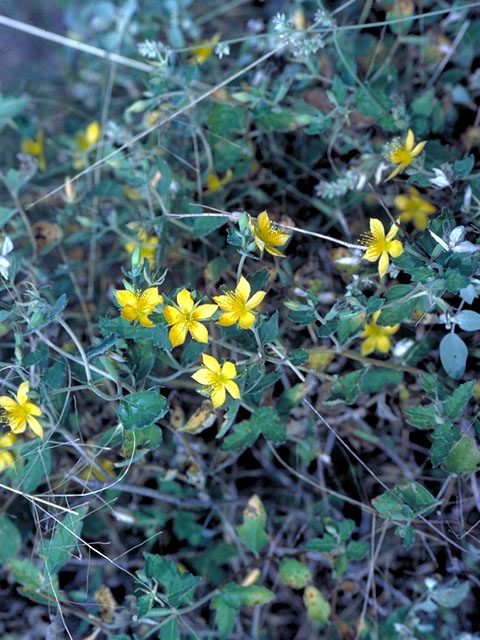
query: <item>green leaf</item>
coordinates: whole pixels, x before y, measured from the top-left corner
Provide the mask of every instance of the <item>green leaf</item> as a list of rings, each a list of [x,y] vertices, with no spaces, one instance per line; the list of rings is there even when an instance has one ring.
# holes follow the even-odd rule
[[[260,585],[241,586],[241,585],[230,583],[221,589],[221,595],[226,603],[233,608],[237,608],[243,604],[250,607],[266,604],[275,599],[275,594],[271,591]]]
[[[407,416],[407,423],[420,429],[430,429],[435,427],[437,413],[434,405],[430,405],[424,406],[409,407],[404,409],[404,412]]]
[[[332,85],[332,90],[339,104],[343,103],[347,95],[347,90],[345,85],[339,76],[335,74]]]
[[[19,530],[17,528],[6,515],[0,515],[0,563],[1,563],[14,557],[21,547],[21,538]]]
[[[416,115],[430,116],[434,105],[435,99],[435,93],[433,89],[430,89],[417,96],[413,101],[411,105],[412,113]]]
[[[337,335],[340,344],[343,344],[365,327],[365,318],[356,312],[354,313],[342,314],[339,319]]]
[[[450,333],[444,336],[440,344],[440,357],[442,365],[447,374],[454,379],[460,379],[463,375],[465,370],[468,353],[468,349],[462,339],[454,333]]]
[[[107,336],[115,333],[122,338],[126,340],[142,341],[147,340],[152,340],[155,347],[161,348],[166,351],[171,351],[172,347],[168,338],[168,329],[164,326],[159,325],[151,328],[143,327],[140,325],[133,325],[127,322],[124,318],[121,317],[110,319],[99,317],[99,327],[102,335]]]
[[[364,368],[350,373],[343,376],[337,377],[330,391],[326,404],[339,404],[337,403],[353,404],[357,396],[360,392],[360,382],[365,372]]]
[[[454,392],[449,396],[444,405],[447,416],[452,419],[460,418],[473,393],[474,388],[477,381],[473,380],[462,384],[456,388]]]
[[[43,583],[44,577],[40,570],[35,566],[31,560],[27,559],[10,559],[7,564],[10,571],[11,571],[16,582],[32,590],[40,590]]]
[[[194,591],[201,579],[191,574],[187,571],[181,572],[177,567],[176,563],[172,560],[164,558],[162,556],[146,553],[144,569],[145,575],[149,578],[153,578],[165,587],[166,594],[168,602],[171,607],[177,607],[182,604],[187,604],[191,603]]]
[[[460,430],[455,426],[448,423],[443,423],[436,426],[432,435],[434,439],[434,442],[431,448],[430,453],[433,468],[439,466],[447,457],[453,445],[460,437]]]
[[[314,538],[310,540],[304,545],[307,550],[323,553],[327,553],[333,550],[337,545],[337,540],[332,534],[327,534],[321,538]]]
[[[155,362],[156,355],[154,351],[152,340],[145,340],[136,342],[130,343],[127,353],[128,365],[131,372],[133,374],[138,385],[145,379],[152,369]]]
[[[288,131],[292,129],[293,125],[293,115],[290,109],[284,108],[277,106],[272,107],[268,105],[262,104],[254,110],[253,115],[259,126],[259,130],[274,131]]]
[[[393,307],[383,308],[377,322],[378,326],[392,326],[405,320],[411,318],[416,306],[416,300],[407,300],[407,301],[393,305]]]
[[[447,268],[444,273],[446,286],[449,292],[456,294],[462,289],[466,287],[470,284],[470,277],[461,273],[458,269],[452,268]]]
[[[395,386],[401,384],[403,377],[403,372],[399,370],[391,369],[383,367],[372,367],[367,370],[361,381],[361,391],[368,393],[375,393],[389,386]]]
[[[214,619],[221,639],[227,639],[234,627],[235,619],[238,609],[226,603],[224,598],[220,593],[212,599],[211,607],[215,610],[215,615]]]
[[[17,211],[15,208],[8,208],[1,206],[0,207],[0,227],[3,227],[8,221]]]
[[[95,345],[88,348],[87,355],[87,359],[92,359],[101,355],[102,355],[113,347],[117,341],[120,336],[116,333],[112,333],[105,338],[99,343]]]
[[[218,140],[217,136],[224,137],[228,137],[237,132],[244,127],[245,121],[245,115],[244,110],[240,107],[227,104],[215,103],[211,108],[208,116],[207,123],[209,131],[215,135],[212,139],[214,143]]]
[[[470,590],[469,582],[464,582],[456,586],[439,586],[434,589],[431,595],[432,598],[439,606],[447,608],[457,608],[468,595]]]
[[[178,623],[176,618],[170,618],[166,623],[162,624],[159,634],[159,640],[179,640],[180,637]]]
[[[346,549],[346,555],[349,560],[361,560],[368,556],[369,550],[369,546],[367,542],[363,541],[351,541],[348,545]]]
[[[290,358],[291,363],[296,366],[300,366],[306,363],[309,359],[310,355],[310,351],[300,348],[296,349],[291,353]]]
[[[236,425],[233,433],[226,436],[221,446],[221,450],[227,452],[232,451],[236,451],[245,447],[252,446],[259,436],[259,433],[252,431],[249,421],[242,421]]]
[[[24,456],[25,462],[24,468],[21,472],[21,478],[19,478],[18,483],[26,493],[31,493],[48,477],[51,471],[51,447],[45,445],[44,441],[35,441],[22,448],[22,456]]]
[[[194,219],[193,226],[193,235],[196,239],[204,236],[220,228],[228,222],[228,219],[224,217],[217,217],[207,216],[205,217],[198,217]]]
[[[331,612],[331,608],[328,602],[324,598],[319,590],[312,585],[306,587],[303,598],[304,603],[307,609],[307,615],[309,619],[321,625],[325,625],[328,621]]]
[[[121,455],[126,458],[130,458],[134,454],[137,449],[150,450],[156,450],[162,441],[162,430],[156,425],[153,424],[142,428],[135,428],[130,430],[124,431],[124,442],[121,451]]]
[[[3,96],[0,93],[0,130],[10,119],[14,118],[24,112],[29,103],[30,99],[26,96]]]
[[[153,424],[167,413],[168,409],[166,398],[157,392],[151,391],[144,391],[130,394],[122,398],[118,411],[118,416],[125,429],[141,428]]]
[[[385,300],[376,296],[371,296],[368,300],[366,310],[367,317],[368,316],[372,315],[375,311],[379,310],[385,303]]]
[[[476,331],[480,330],[480,314],[476,312],[469,310],[464,310],[466,311],[461,311],[456,315],[455,320],[463,330],[468,331]]]
[[[390,492],[386,492],[373,500],[372,503],[377,510],[385,519],[402,520],[410,521],[418,514],[426,516],[434,510],[436,503],[434,496],[424,487],[418,483],[413,481],[404,485],[398,485]]]
[[[278,311],[274,311],[276,312],[266,321],[260,323],[258,331],[262,344],[267,344],[273,341],[277,336],[279,332]]]
[[[456,160],[453,167],[455,175],[457,179],[463,179],[468,176],[471,172],[475,163],[475,159],[474,155],[469,155],[468,157],[460,160]]]
[[[267,516],[262,503],[260,499],[257,495],[253,495],[249,500],[246,507],[243,512],[243,523],[235,528],[238,535],[243,544],[257,556],[259,551],[268,543],[269,538],[265,531],[265,528]]]
[[[386,94],[370,89],[368,92],[364,87],[360,87],[355,93],[355,102],[358,109],[365,116],[374,118],[376,120],[386,113],[390,108],[390,101]]]
[[[280,563],[279,572],[282,582],[294,589],[300,589],[306,587],[311,581],[313,576],[309,568],[302,563],[293,558],[286,558]]]
[[[60,520],[56,524],[54,533],[50,540],[43,541],[40,553],[45,558],[45,568],[46,574],[50,576],[57,572],[68,560],[77,547],[81,533],[83,524],[83,520],[88,510],[88,506],[81,506],[76,509],[77,515],[68,513]]]
[[[469,436],[464,434],[453,446],[442,466],[448,472],[453,474],[472,473],[476,472],[480,464],[480,452],[474,440]]]
[[[287,437],[286,426],[280,419],[276,410],[271,407],[261,406],[253,413],[249,421],[249,425],[253,434],[263,434],[265,438],[274,444],[278,445],[284,443]]]

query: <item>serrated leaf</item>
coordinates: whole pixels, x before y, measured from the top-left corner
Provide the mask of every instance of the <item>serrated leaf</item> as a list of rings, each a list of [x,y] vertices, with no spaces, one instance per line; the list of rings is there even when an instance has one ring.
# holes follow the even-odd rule
[[[133,393],[123,397],[119,405],[118,414],[119,419],[125,429],[141,428],[153,424],[167,413],[168,409],[166,398],[157,392],[151,391],[144,391]]]
[[[83,524],[83,520],[88,510],[88,506],[81,506],[76,509],[76,514],[67,513],[63,518],[56,523],[54,534],[50,539],[42,543],[41,554],[44,557],[46,574],[50,576],[57,572],[68,560],[77,547],[81,533]]]
[[[249,425],[253,434],[263,434],[265,438],[274,444],[278,445],[284,443],[287,437],[286,426],[280,419],[276,410],[271,407],[261,406],[255,410],[249,421]]]
[[[350,560],[360,560],[368,556],[369,550],[369,546],[367,542],[363,541],[352,541],[347,545],[346,552],[347,558]]]
[[[407,417],[407,423],[419,429],[429,429],[434,428],[437,423],[436,418],[437,414],[435,406],[433,405],[411,407],[405,408],[404,411]]]
[[[460,379],[463,375],[465,370],[468,354],[468,350],[462,339],[454,333],[449,333],[443,337],[440,346],[440,357],[442,365],[447,374],[454,379]]]
[[[238,609],[239,608],[233,607],[227,603],[221,594],[218,594],[213,598],[211,606],[215,611],[215,615],[214,619],[221,639],[227,639],[234,627],[235,619]]]
[[[445,402],[444,406],[446,413],[449,418],[454,419],[461,417],[462,413],[472,396],[476,381],[472,380],[461,385],[455,389]]]
[[[278,313],[276,310],[275,313],[267,320],[260,323],[259,326],[258,331],[262,344],[267,344],[273,341],[277,336],[279,332]]]
[[[460,430],[455,426],[448,423],[443,423],[436,426],[432,435],[434,439],[430,452],[433,467],[437,467],[445,460],[453,445],[460,437]]]
[[[158,325],[151,328],[142,327],[141,325],[132,325],[121,317],[110,319],[99,317],[99,327],[102,335],[107,336],[115,333],[120,337],[126,340],[142,341],[147,340],[152,340],[155,347],[161,348],[166,351],[171,351],[172,347],[168,338],[168,329],[164,326]]]
[[[180,636],[179,631],[178,622],[176,618],[170,618],[166,623],[162,624],[159,634],[159,640],[179,640]]]
[[[352,404],[360,392],[360,382],[365,372],[364,368],[339,377],[334,382],[327,400],[325,404],[335,404],[339,403]]]
[[[266,604],[275,599],[275,594],[268,589],[260,585],[241,586],[241,585],[231,583],[221,589],[221,594],[225,602],[231,607],[236,608],[243,604],[251,607]]]
[[[395,369],[391,369],[383,367],[374,367],[367,370],[361,381],[361,385],[360,386],[362,391],[368,393],[375,393],[391,385],[396,386],[402,382],[403,378],[403,372]]]
[[[305,545],[305,549],[321,553],[327,553],[333,550],[337,545],[337,540],[332,534],[327,534],[320,538],[314,538],[308,541]]]
[[[182,604],[189,604],[192,600],[194,591],[201,579],[193,575],[187,571],[181,572],[174,561],[155,554],[146,553],[144,569],[145,575],[149,578],[153,578],[164,586],[168,602],[171,607],[177,607]]]
[[[117,341],[120,336],[116,333],[112,333],[99,343],[94,346],[89,346],[87,353],[87,359],[91,359],[102,355],[113,347]]]
[[[252,446],[257,439],[259,434],[253,431],[252,430],[249,421],[242,421],[236,425],[233,433],[226,436],[221,446],[221,450],[226,452],[238,450],[248,446]]]

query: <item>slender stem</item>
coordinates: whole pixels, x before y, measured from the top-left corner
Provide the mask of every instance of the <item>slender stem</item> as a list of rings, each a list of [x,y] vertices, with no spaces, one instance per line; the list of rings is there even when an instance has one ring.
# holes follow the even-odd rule
[[[16,207],[21,217],[28,234],[32,248],[32,262],[35,262],[37,258],[37,248],[35,239],[31,225],[28,217],[15,191],[11,189],[5,176],[0,169],[0,178],[15,204]]]

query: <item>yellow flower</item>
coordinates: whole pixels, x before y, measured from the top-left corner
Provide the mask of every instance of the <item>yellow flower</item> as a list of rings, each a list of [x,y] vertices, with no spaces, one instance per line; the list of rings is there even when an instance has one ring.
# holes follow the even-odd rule
[[[254,241],[261,253],[265,250],[272,255],[281,257],[285,256],[276,247],[284,245],[289,240],[289,234],[284,232],[270,220],[267,211],[263,211],[258,217],[255,223],[249,215],[249,224],[251,232],[254,237]]]
[[[266,294],[266,291],[258,291],[249,299],[251,288],[249,283],[242,275],[237,285],[235,291],[230,291],[222,295],[213,297],[213,299],[224,313],[219,317],[218,324],[222,326],[230,326],[238,322],[239,326],[243,329],[250,329],[255,322],[256,316],[253,311],[263,300]]]
[[[409,187],[409,195],[399,195],[394,198],[394,205],[400,211],[399,221],[408,221],[413,220],[414,226],[420,230],[425,230],[428,223],[428,215],[433,213],[436,210],[434,206],[421,197],[420,193],[413,187]]]
[[[413,131],[409,128],[404,144],[398,140],[391,144],[387,157],[390,162],[398,165],[391,174],[387,177],[386,181],[387,181],[399,174],[402,171],[410,164],[416,156],[420,154],[426,144],[427,141],[419,142],[416,146]]]
[[[228,169],[222,179],[219,179],[218,175],[214,172],[212,172],[207,175],[206,182],[207,189],[205,192],[206,195],[214,193],[222,189],[222,187],[230,181],[233,175],[232,169]]]
[[[93,121],[88,125],[84,131],[78,132],[75,139],[76,145],[80,151],[75,154],[73,165],[75,169],[82,169],[85,165],[85,152],[99,141],[101,130],[100,125],[97,121]]]
[[[202,358],[204,366],[197,370],[192,376],[195,381],[206,387],[206,393],[210,396],[214,409],[223,405],[226,399],[226,390],[235,399],[240,399],[240,390],[237,384],[233,380],[237,374],[235,364],[229,361],[225,361],[221,367],[219,363],[214,357],[206,354],[202,354]]]
[[[206,328],[200,321],[204,321],[212,316],[218,308],[216,304],[207,304],[195,305],[190,292],[183,288],[176,296],[177,306],[175,307],[170,305],[166,306],[163,313],[166,320],[169,325],[173,325],[169,332],[169,339],[172,346],[175,347],[184,343],[188,331],[193,339],[204,344],[208,342],[208,332]]]
[[[28,399],[29,387],[29,381],[24,381],[18,387],[15,399],[8,396],[0,396],[0,406],[3,410],[3,418],[14,434],[23,433],[28,425],[37,437],[43,437],[43,429],[40,423],[35,416],[42,416],[42,410]]]
[[[43,133],[40,129],[37,134],[35,139],[24,138],[21,142],[21,147],[22,153],[38,157],[38,167],[42,172],[46,170],[46,163],[44,153],[44,138]]]
[[[140,260],[148,259],[149,263],[152,268],[155,266],[155,261],[156,249],[159,241],[156,236],[148,236],[148,233],[144,230],[138,230],[137,237],[139,242],[131,241],[125,244],[125,248],[129,254],[132,254],[138,245],[140,246]]]
[[[366,339],[362,342],[361,349],[361,354],[365,356],[370,354],[376,350],[382,353],[388,353],[390,346],[390,336],[397,332],[400,326],[398,323],[393,326],[380,326],[376,324],[381,312],[379,309],[372,315],[371,322],[367,324],[364,331],[360,336]]]
[[[208,40],[204,40],[196,43],[195,49],[192,55],[189,59],[189,64],[192,65],[196,62],[199,66],[204,64],[211,56],[214,50],[215,45],[219,42],[220,38],[220,34],[216,33],[212,38]]]
[[[403,247],[400,241],[394,239],[398,231],[399,227],[393,223],[386,237],[384,226],[380,220],[372,218],[370,221],[370,233],[365,233],[362,238],[362,243],[367,247],[363,258],[370,262],[374,262],[380,258],[378,266],[379,277],[383,277],[387,271],[389,266],[389,256],[395,258],[400,256],[403,252]]]
[[[150,287],[142,292],[138,291],[134,293],[128,290],[116,290],[115,294],[117,302],[122,309],[121,316],[129,322],[138,321],[143,327],[151,327],[155,326],[153,322],[147,316],[154,311],[157,305],[163,303],[163,298],[158,292],[158,287]]]
[[[16,437],[14,433],[6,433],[0,437],[0,473],[7,467],[12,465],[14,461],[14,457],[12,453],[8,450],[6,450],[14,445],[16,441]]]

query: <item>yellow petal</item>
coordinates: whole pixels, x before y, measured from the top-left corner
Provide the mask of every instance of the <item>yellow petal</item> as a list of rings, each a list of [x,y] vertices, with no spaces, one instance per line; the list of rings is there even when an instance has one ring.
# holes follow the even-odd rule
[[[236,323],[239,318],[239,312],[235,311],[231,312],[227,312],[221,315],[216,323],[221,326],[231,326]]]
[[[257,222],[258,229],[261,234],[265,233],[269,231],[271,223],[267,211],[265,210],[258,215]]]
[[[225,388],[222,384],[212,392],[211,397],[212,403],[214,408],[217,408],[221,406],[225,403],[226,397],[226,393]]]
[[[223,295],[214,296],[213,299],[220,308],[225,311],[232,311],[235,305],[236,307],[234,298],[230,295],[222,294]]]
[[[194,303],[190,292],[186,289],[182,289],[177,295],[176,299],[178,306],[183,313],[190,313],[194,307]]]
[[[382,327],[382,328],[384,335],[392,335],[397,332],[400,327],[400,324],[398,323],[392,326],[388,326]]]
[[[381,311],[382,310],[376,310],[372,315],[372,321],[373,323],[377,323],[378,318],[380,317]]]
[[[428,141],[423,141],[419,143],[412,149],[411,153],[412,157],[415,157],[421,153],[427,142]]]
[[[151,287],[142,292],[140,299],[140,303],[144,306],[146,305],[154,307],[159,304],[163,303],[163,298],[158,292],[158,287]]]
[[[248,299],[249,295],[250,295],[251,287],[249,283],[243,275],[242,275],[237,285],[235,290],[235,294],[245,303]]]
[[[7,451],[0,451],[0,472],[1,472],[7,467],[11,466],[14,462],[14,458],[11,452]]]
[[[120,307],[131,306],[136,308],[137,306],[138,300],[136,295],[130,291],[126,290],[117,290],[113,293],[115,293],[116,300]]]
[[[122,309],[121,313],[121,317],[122,317],[129,322],[133,322],[133,321],[138,319],[139,314],[137,309],[130,306],[127,306]]]
[[[243,329],[250,329],[254,323],[256,318],[255,314],[251,311],[247,311],[247,312],[242,313],[239,318],[238,321],[239,326]]]
[[[40,416],[42,415],[42,411],[41,410],[38,406],[31,402],[25,402],[23,406],[26,412],[30,415],[36,416]]]
[[[0,396],[0,407],[2,407],[7,410],[10,410],[18,407],[18,405],[17,401],[12,398],[8,396]]]
[[[221,374],[223,378],[231,379],[235,378],[237,374],[236,367],[234,363],[229,361],[226,361],[222,366],[221,370]]]
[[[385,181],[388,181],[399,174],[407,165],[403,164],[399,164],[390,174],[386,179]]]
[[[374,243],[368,246],[362,258],[370,262],[373,262],[377,260],[381,254],[383,250],[381,243]]]
[[[197,321],[193,321],[188,324],[188,329],[193,339],[199,342],[204,343],[208,343],[208,331],[204,325]]]
[[[372,236],[375,241],[382,240],[385,238],[385,231],[383,223],[379,219],[371,218],[370,221],[370,231]]]
[[[423,211],[419,211],[414,214],[413,218],[414,220],[414,224],[417,229],[421,231],[425,230],[428,224],[428,218],[427,214]]]
[[[408,196],[404,195],[397,195],[393,200],[395,207],[401,211],[408,209],[410,204],[411,200]]]
[[[16,396],[17,398],[17,402],[23,407],[28,400],[29,387],[29,383],[28,381],[24,381],[19,385]]]
[[[216,304],[203,304],[198,306],[193,310],[192,315],[193,320],[205,320],[211,317],[216,311],[218,307]]]
[[[382,353],[388,353],[388,352],[390,348],[390,340],[388,336],[382,335],[384,336],[378,336],[376,342],[376,349]]]
[[[96,120],[88,125],[85,131],[85,137],[89,147],[90,146],[97,143],[100,137],[100,125]]]
[[[285,257],[285,255],[281,252],[273,247],[269,245],[265,244],[264,247],[265,251],[270,254],[279,257]]]
[[[12,447],[15,443],[17,438],[16,437],[13,433],[4,433],[0,438],[0,446],[1,448]]]
[[[24,421],[18,421],[10,422],[10,426],[11,430],[14,434],[23,433],[26,429],[26,420],[22,420]]]
[[[399,230],[399,226],[395,224],[392,224],[385,239],[387,243],[391,241],[397,234]]]
[[[365,356],[371,354],[375,349],[376,340],[372,335],[362,342],[361,349],[361,355]]]
[[[143,313],[142,313],[138,315],[139,319],[139,323],[144,327],[149,328],[156,326],[155,325],[148,317],[147,314]]]
[[[247,309],[251,310],[258,306],[263,300],[267,292],[263,291],[257,291],[248,301],[246,305]]]
[[[34,417],[28,415],[27,420],[28,424],[30,428],[34,433],[36,435],[41,438],[43,437],[43,429],[41,425],[38,420]]]
[[[394,258],[399,257],[403,252],[403,247],[402,243],[398,240],[393,240],[389,242],[388,247],[388,253]]]
[[[404,145],[407,151],[411,151],[413,148],[415,140],[413,130],[409,129],[406,136],[405,143]]]
[[[389,256],[387,251],[383,251],[379,261],[378,268],[378,270],[380,277],[383,277],[386,273],[388,269],[389,265]]]
[[[191,377],[197,382],[202,385],[210,386],[214,383],[215,379],[214,374],[207,368],[203,367],[196,371]]]
[[[163,314],[168,324],[175,324],[182,320],[182,316],[180,312],[175,307],[168,305],[163,309]]]
[[[186,338],[187,332],[187,325],[183,322],[179,322],[172,327],[169,332],[169,338],[172,348],[178,346],[184,343]]]
[[[202,354],[202,360],[205,367],[213,373],[218,375],[221,371],[221,368],[219,363],[216,358],[208,354],[203,353],[205,354]]]
[[[231,396],[235,399],[240,399],[241,395],[240,390],[237,384],[231,380],[229,380],[225,382],[225,387]]]

